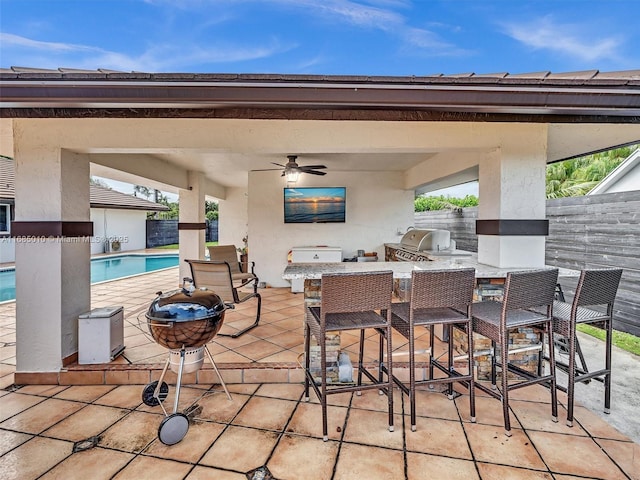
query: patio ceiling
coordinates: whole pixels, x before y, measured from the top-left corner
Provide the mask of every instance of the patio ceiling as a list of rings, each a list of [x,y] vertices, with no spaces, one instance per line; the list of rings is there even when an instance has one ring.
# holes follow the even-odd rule
[[[158,74],[63,69],[55,70],[13,68],[0,70],[0,112],[4,118],[137,120],[136,129],[155,129],[158,119],[186,120],[171,127],[194,125],[193,120],[219,120],[206,125],[226,125],[229,130],[229,121],[243,121],[252,134],[233,142],[199,141],[193,146],[158,142],[141,148],[77,148],[77,152],[89,154],[92,162],[92,174],[173,191],[183,187],[178,182],[168,183],[159,177],[148,180],[148,170],[175,171],[175,177],[188,170],[203,172],[212,185],[211,191],[222,192],[225,187],[246,187],[249,171],[276,168],[271,162],[284,164],[288,154],[297,154],[299,164],[325,164],[328,172],[353,171],[410,171],[431,161],[442,161],[452,155],[479,154],[492,147],[462,140],[455,145],[435,142],[432,148],[401,142],[403,125],[427,122],[431,126],[455,125],[448,135],[470,131],[471,124],[506,123],[546,124],[555,127],[564,140],[549,147],[548,162],[640,140],[640,71],[610,72],[589,71],[560,73],[435,75],[426,77],[395,77],[209,74]],[[310,128],[322,128],[337,121],[347,130],[356,122],[360,128],[376,126],[383,120],[395,134],[388,143],[361,141],[356,145],[335,141],[330,133],[321,145],[307,142]],[[478,169],[469,169],[435,180],[429,186],[433,189],[475,179]],[[260,119],[275,121],[284,132],[279,142],[273,139],[274,131],[257,132]],[[605,125],[600,136],[592,134],[594,125]],[[622,134],[611,135],[617,124]],[[147,165],[137,172],[134,164]],[[374,128],[371,137],[383,134]],[[205,137],[208,129],[198,123]]]

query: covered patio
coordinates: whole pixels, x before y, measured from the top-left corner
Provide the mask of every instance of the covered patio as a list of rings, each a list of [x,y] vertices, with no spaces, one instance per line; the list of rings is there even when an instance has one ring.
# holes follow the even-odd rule
[[[420,77],[361,77],[280,75],[163,74],[11,68],[0,71],[2,153],[16,160],[16,206],[10,234],[18,240],[16,383],[45,383],[77,360],[77,318],[93,306],[89,283],[89,244],[81,240],[91,236],[94,228],[89,220],[88,181],[90,173],[176,191],[180,196],[180,259],[204,257],[204,200],[208,197],[220,200],[220,243],[239,243],[248,234],[250,260],[256,262],[260,279],[275,288],[290,285],[282,277],[290,248],[302,245],[337,245],[345,258],[353,256],[360,249],[379,252],[413,224],[413,200],[415,193],[479,179],[478,262],[502,268],[530,268],[544,265],[545,235],[549,227],[545,218],[544,173],[547,163],[640,140],[640,84],[638,71],[467,75]],[[288,154],[297,154],[300,164],[326,164],[327,176],[303,175],[295,186],[344,186],[347,190],[347,218],[345,224],[284,224],[282,170],[271,163],[282,163]],[[176,283],[188,273],[183,261]],[[47,322],[42,322],[42,305],[47,305]]]

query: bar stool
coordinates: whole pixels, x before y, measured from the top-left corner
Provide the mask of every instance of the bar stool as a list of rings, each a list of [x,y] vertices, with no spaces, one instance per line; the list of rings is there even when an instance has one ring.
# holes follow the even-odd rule
[[[473,305],[473,330],[491,340],[492,344],[492,359],[491,378],[492,388],[487,387],[478,382],[474,385],[486,393],[501,400],[503,409],[505,435],[511,436],[509,413],[509,391],[536,384],[545,384],[550,387],[551,394],[552,420],[557,423],[557,398],[555,372],[555,362],[552,327],[552,315],[555,291],[559,269],[543,269],[508,273],[505,281],[503,301],[483,301]],[[509,362],[509,334],[513,329],[531,327],[540,329],[547,335],[549,343],[549,374],[545,376],[539,367],[535,375]],[[501,389],[496,391],[496,366],[501,367]],[[519,381],[509,383],[509,373],[515,374]],[[500,362],[496,360],[496,343],[500,348]],[[539,356],[543,355],[542,347]]]
[[[471,422],[475,422],[475,404],[473,358],[473,340],[471,316],[475,278],[475,268],[467,268],[457,270],[413,271],[409,302],[392,303],[392,327],[409,340],[409,387],[394,377],[394,381],[410,399],[411,413],[411,430],[416,431],[416,402],[415,397],[416,385],[446,384],[449,397],[453,399],[453,383],[459,382],[469,389]],[[461,328],[466,332],[468,340],[467,374],[460,373],[454,367],[453,333],[449,331],[447,365],[443,365],[434,354],[434,327],[436,323]],[[421,326],[427,327],[430,335],[429,369],[428,380],[416,380],[415,369],[415,329]],[[434,378],[434,367],[446,375],[442,378]]]
[[[567,413],[567,426],[573,426],[573,417],[576,382],[587,382],[592,379],[603,381],[605,386],[604,412],[609,414],[611,395],[611,359],[613,307],[623,269],[609,269],[582,270],[578,282],[572,304],[558,300],[554,302],[553,313],[553,333],[563,336],[568,343],[568,365],[556,360],[558,368],[566,372],[568,376],[567,386],[556,385],[559,390],[566,391],[568,396]],[[584,359],[580,368],[576,364],[576,354],[579,350],[579,344],[576,335],[576,325],[581,323],[588,324],[602,324],[606,332],[605,353],[605,368],[589,372]]]
[[[327,410],[327,395],[371,389],[381,389],[388,397],[389,431],[394,431],[393,416],[392,340],[391,311],[393,280],[392,270],[383,272],[323,274],[321,280],[321,294],[320,307],[311,306],[306,308],[305,323],[305,399],[309,400],[309,385],[313,388],[322,406],[323,440],[328,441]],[[327,357],[326,334],[333,331],[360,330],[357,384],[353,385],[330,384],[327,380]],[[375,329],[380,335],[381,348],[385,337],[387,342],[387,364],[379,363],[377,378],[368,371],[363,364],[365,333],[365,329]],[[310,338],[313,334],[320,347],[321,374],[319,387],[316,382],[310,368]],[[363,373],[373,383],[362,384]],[[383,375],[388,377],[383,382]]]

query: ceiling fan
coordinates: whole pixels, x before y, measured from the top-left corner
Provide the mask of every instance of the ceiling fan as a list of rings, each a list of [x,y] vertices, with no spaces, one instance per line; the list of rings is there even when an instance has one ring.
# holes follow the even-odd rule
[[[287,155],[288,161],[286,165],[278,164],[280,163],[270,162],[273,164],[283,168],[282,176],[286,176],[288,182],[296,182],[300,173],[306,173],[316,175],[326,175],[326,172],[320,171],[318,170],[328,168],[323,165],[310,165],[304,166],[298,165],[296,161],[298,155]],[[267,170],[277,170],[275,169],[264,169]]]

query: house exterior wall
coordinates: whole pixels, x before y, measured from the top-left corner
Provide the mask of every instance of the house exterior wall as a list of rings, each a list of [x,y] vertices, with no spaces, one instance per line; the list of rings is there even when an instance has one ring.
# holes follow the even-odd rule
[[[11,263],[15,262],[15,240],[10,237],[2,237],[0,240],[0,264],[5,263]]]
[[[614,193],[632,191],[636,191],[640,190],[640,161],[634,167],[634,168],[630,170],[623,176],[609,186],[605,190],[597,193]]]
[[[146,211],[117,209],[91,208],[91,220],[94,225],[94,236],[91,240],[91,255],[110,251],[105,249],[105,240],[120,240],[120,251],[129,251],[142,249],[146,248]]]
[[[379,259],[384,260],[384,243],[399,241],[398,231],[405,232],[414,222],[414,192],[403,188],[403,174],[399,172],[341,172],[333,175],[330,170],[326,176],[302,175],[296,187],[324,186],[331,187],[346,187],[346,222],[321,224],[284,224],[284,190],[286,184],[279,171],[251,172],[249,176],[248,219],[250,227],[249,234],[249,260],[256,260],[256,272],[261,280],[274,287],[289,287],[289,282],[281,277],[287,262],[287,256],[292,247],[323,245],[341,247],[343,259],[356,256],[358,248],[370,252],[377,251]],[[220,237],[223,238],[224,226],[220,226]],[[221,211],[221,223],[225,222]]]

